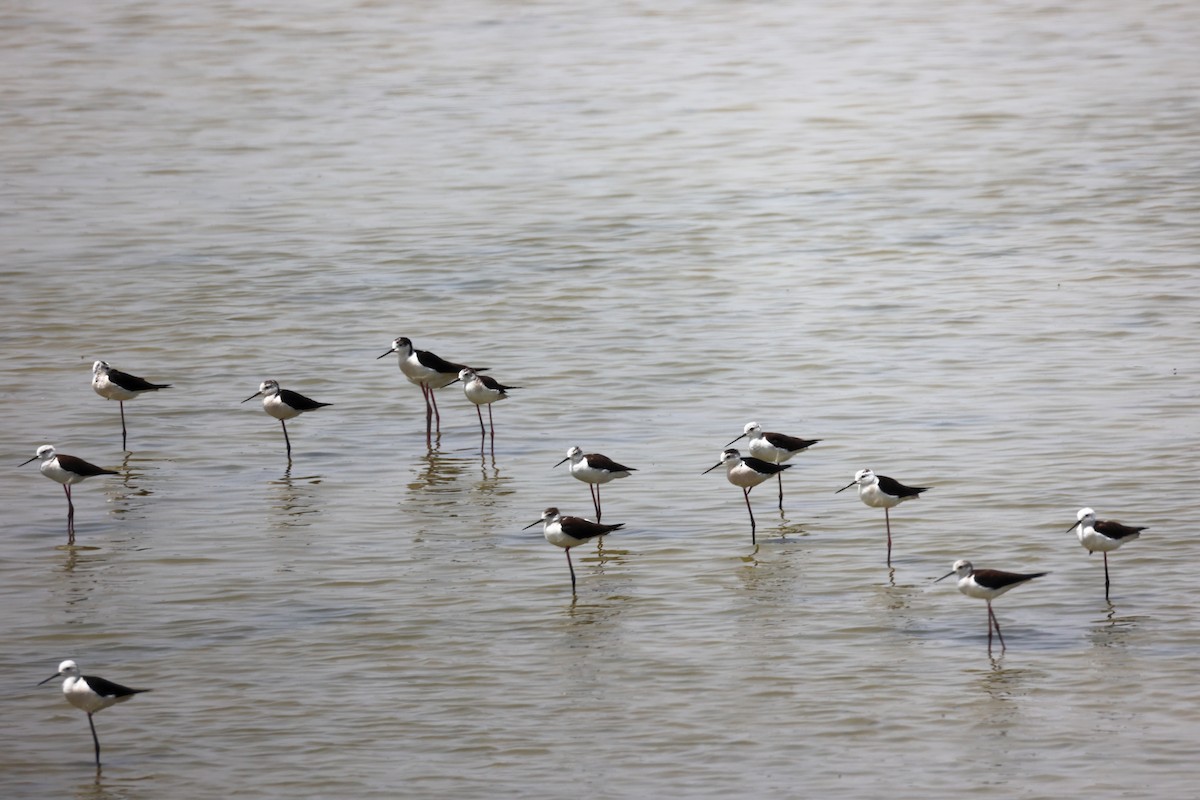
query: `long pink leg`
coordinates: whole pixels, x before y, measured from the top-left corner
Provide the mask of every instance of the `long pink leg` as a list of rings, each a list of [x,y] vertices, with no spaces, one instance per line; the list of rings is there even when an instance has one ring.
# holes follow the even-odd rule
[[[436,402],[435,391],[432,386],[429,389],[429,396],[430,400],[436,420],[437,431],[440,433],[440,412],[437,407]]]
[[[74,522],[74,517],[75,511],[72,500],[70,484],[63,484],[63,488],[68,502],[68,544],[73,544],[75,535]]]
[[[994,614],[994,613],[989,600],[988,605],[988,611],[990,619],[990,624],[994,624],[996,632],[1001,644],[1002,649],[1006,649],[1006,648],[998,621]],[[989,650],[990,648],[990,643],[991,639],[990,634],[990,627],[989,630]]]
[[[431,402],[432,390],[428,385],[424,383],[418,384],[421,389],[426,408],[426,425],[427,447],[432,447],[432,438],[434,409]]]

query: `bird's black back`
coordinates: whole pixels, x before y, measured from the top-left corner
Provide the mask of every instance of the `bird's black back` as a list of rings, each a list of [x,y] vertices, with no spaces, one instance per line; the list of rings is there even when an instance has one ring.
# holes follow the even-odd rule
[[[484,386],[494,391],[497,391],[503,393],[509,390],[521,388],[517,386],[508,386],[501,384],[492,377],[483,375],[475,375],[482,382]]]
[[[307,411],[331,405],[330,403],[319,402],[311,399],[294,391],[285,389],[281,389],[279,393],[280,398],[286,405],[298,411]]]
[[[760,474],[765,474],[772,475],[794,466],[789,464],[776,464],[769,462],[750,456],[744,456],[740,458],[744,464]]]
[[[767,442],[780,449],[796,452],[805,449],[823,440],[807,440],[779,433],[767,432],[763,434]]]
[[[463,369],[469,368],[467,365],[450,362],[429,351],[419,350],[413,350],[418,361],[422,366],[440,373],[452,374],[456,375]],[[487,368],[471,368],[478,372]]]
[[[102,697],[123,697],[151,690],[143,689],[134,689],[126,687],[98,676],[85,676],[83,678],[91,690]]]
[[[1137,536],[1147,528],[1139,527],[1127,526],[1115,521],[1105,520],[1097,520],[1093,526],[1096,531],[1108,538],[1116,540]]]
[[[578,517],[566,516],[560,518],[559,522],[564,533],[579,540],[584,540],[603,535],[624,528],[624,523],[608,524],[597,523]]]
[[[889,477],[880,475],[876,475],[880,490],[887,494],[897,497],[914,497],[925,491],[927,491],[928,487],[908,487]]]
[[[972,574],[977,584],[989,589],[998,589],[1017,584],[1044,576],[1048,573],[1015,573],[991,569],[973,570]]]
[[[636,471],[636,469],[621,465],[603,454],[585,454],[585,460],[592,468],[604,470],[610,472],[628,471],[629,472]]]
[[[74,456],[63,454],[56,454],[60,466],[67,471],[86,477],[96,476],[106,474],[118,474],[118,472],[97,466],[80,458]]]
[[[161,390],[159,389],[171,388],[171,384],[154,384],[140,377],[129,374],[115,369],[109,368],[107,376],[110,381],[123,389],[136,392]]]

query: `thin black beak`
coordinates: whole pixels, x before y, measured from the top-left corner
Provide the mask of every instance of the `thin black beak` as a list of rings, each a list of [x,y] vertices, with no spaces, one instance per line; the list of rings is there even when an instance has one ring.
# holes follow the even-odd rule
[[[39,457],[40,456],[36,455],[35,456],[20,464],[19,466],[23,466],[34,461],[38,459]]]
[[[526,526],[521,530],[527,530],[543,522],[544,521],[540,519]]]
[[[260,396],[264,392],[260,391],[240,402],[243,403],[248,402],[248,401]]]
[[[376,360],[382,359],[383,358],[396,352],[395,350],[389,350],[376,358]]]
[[[1076,528],[1081,524],[1082,520],[1079,520],[1074,524],[1066,530],[1066,532],[1070,532]]]
[[[956,570],[952,570],[952,571],[934,581],[935,583],[945,579],[946,578],[956,574]]]
[[[851,486],[855,486],[858,482],[856,480],[836,491],[835,490],[835,494],[839,493],[851,487]]]
[[[722,466],[724,462],[718,462],[718,463],[707,469],[701,474],[706,474],[716,468]]]
[[[60,672],[53,675],[37,684],[39,686],[43,685],[57,678],[61,677],[62,673]]]
[[[731,441],[725,445],[726,448],[730,447],[734,443],[744,438],[749,434],[745,434],[745,433]]]
[[[568,457],[555,464],[553,468],[555,468],[569,460],[571,460],[570,459],[569,455]]]

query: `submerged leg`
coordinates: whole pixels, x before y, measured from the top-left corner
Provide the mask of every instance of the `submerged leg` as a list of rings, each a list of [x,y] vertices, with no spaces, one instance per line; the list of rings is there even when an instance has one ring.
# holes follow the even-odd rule
[[[565,548],[564,550],[570,571],[572,590],[573,597],[576,593],[576,578],[569,553],[570,548]]]
[[[749,498],[749,488],[743,488],[744,496],[749,514],[752,527],[752,545],[756,544],[756,526]]]
[[[1006,647],[998,621],[994,614],[989,600],[988,607],[988,611],[991,621],[995,627],[996,633],[999,639],[1002,649],[1006,649]]]
[[[891,567],[891,561],[892,539],[890,529],[890,516],[889,509],[885,507],[885,520],[887,532],[887,566]]]
[[[292,449],[290,443],[290,439],[287,432],[285,420],[280,420],[285,440],[287,456],[289,463],[292,461]]]
[[[93,715],[90,711],[88,715],[89,724],[94,742],[95,760],[97,768],[101,766],[100,757],[100,746],[94,725],[93,719]]]
[[[427,447],[431,447],[433,409],[430,403],[430,390],[424,382],[419,384],[425,405],[426,415],[426,423]]]
[[[74,516],[75,512],[72,500],[71,489],[69,484],[63,484],[64,493],[68,502],[68,544],[73,544],[75,535],[74,522]]]
[[[437,407],[436,402],[435,391],[433,387],[428,387],[428,395],[429,401],[432,407],[432,412],[435,418],[437,431],[440,435],[440,413]]]
[[[490,438],[492,455],[494,456],[494,441],[495,437],[493,415],[491,402],[488,404],[489,412],[489,418]]]
[[[123,401],[119,401],[120,412],[122,424],[122,442],[123,450],[127,450],[127,435],[125,418],[123,406]]]

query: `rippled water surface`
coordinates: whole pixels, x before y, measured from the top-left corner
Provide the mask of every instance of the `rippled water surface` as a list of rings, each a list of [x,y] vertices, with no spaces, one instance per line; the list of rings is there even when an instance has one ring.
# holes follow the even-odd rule
[[[11,3],[0,21],[0,198],[5,477],[2,481],[0,795],[13,798],[490,797],[1181,797],[1194,793],[1199,722],[1193,498],[1197,433],[1200,212],[1200,7],[1190,3],[764,2],[158,3]],[[421,394],[382,353],[396,335],[520,387],[495,408],[495,453],[481,452],[477,416],[456,385],[439,392],[443,433],[427,448]],[[555,464],[575,444],[639,469],[603,489],[605,519],[626,529],[573,552],[580,587],[573,601],[563,553],[526,526],[547,506],[590,517],[588,489]],[[771,483],[753,492],[759,543],[753,548],[742,493],[708,468],[746,422],[823,441],[791,462],[782,514]],[[96,716],[106,763],[95,773],[85,717],[42,680],[66,657],[109,679],[155,690]],[[955,561],[1050,574],[996,602],[1008,649],[987,651],[985,605],[934,581]],[[77,547],[66,548],[63,491],[23,462],[43,442],[121,472],[76,486]],[[1104,602],[1103,565],[1065,531],[1081,505],[1150,530],[1110,558],[1112,603]],[[883,515],[839,489],[863,466],[932,490],[893,511],[894,558],[886,567]],[[127,404],[129,452],[121,451],[119,409],[88,388],[95,358],[174,388]],[[333,406],[292,421],[289,469],[278,424],[245,399],[267,376]]]

